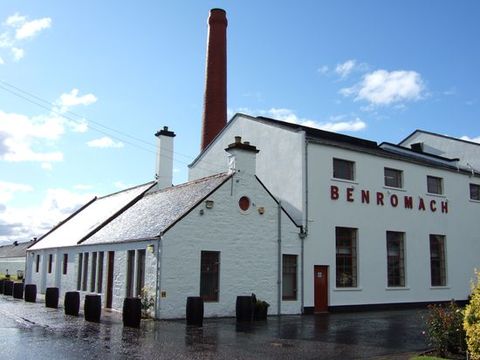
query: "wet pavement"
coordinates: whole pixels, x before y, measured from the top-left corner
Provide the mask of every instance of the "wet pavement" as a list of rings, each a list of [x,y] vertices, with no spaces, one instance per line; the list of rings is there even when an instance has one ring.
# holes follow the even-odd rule
[[[202,328],[191,328],[186,326],[184,321],[142,321],[141,329],[123,328],[120,313],[103,311],[100,324],[85,322],[82,311],[79,317],[65,316],[62,308],[54,309],[46,308],[43,302],[29,303],[0,294],[0,359],[179,359],[396,359],[408,359],[414,354],[424,351],[427,347],[422,333],[425,310],[417,309],[351,313],[338,313],[317,315],[270,317],[267,322],[238,325],[234,318],[206,319]]]

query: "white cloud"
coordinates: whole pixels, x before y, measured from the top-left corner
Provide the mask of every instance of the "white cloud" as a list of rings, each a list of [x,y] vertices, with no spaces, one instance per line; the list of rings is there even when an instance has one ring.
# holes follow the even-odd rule
[[[90,190],[94,187],[92,185],[84,184],[78,184],[73,186],[73,188],[76,190]]]
[[[14,47],[12,47],[11,50],[14,60],[14,61],[18,61],[22,59],[23,58],[25,53],[23,49],[18,48]]]
[[[356,60],[350,59],[352,60],[347,60],[347,61],[341,64],[337,64],[335,70],[335,71],[342,79],[347,77],[353,70],[356,65]]]
[[[480,143],[480,136],[472,138],[468,136],[463,136],[461,137],[460,138],[460,139],[472,142],[479,143]]]
[[[41,164],[41,168],[45,170],[50,171],[54,168],[53,167],[52,163],[48,162],[44,162],[42,163]]]
[[[92,140],[86,143],[89,147],[102,148],[121,148],[125,145],[121,142],[117,142],[107,136],[104,136],[104,137]]]
[[[4,204],[11,200],[16,192],[29,192],[33,191],[33,187],[29,185],[9,182],[0,181],[0,203]]]
[[[19,15],[21,14],[16,13],[15,14],[10,16],[6,19],[5,24],[12,27],[15,27],[23,25],[26,21],[28,19],[24,16]]]
[[[60,112],[64,112],[68,111],[72,107],[82,105],[86,106],[94,103],[98,100],[96,96],[90,93],[85,95],[79,96],[79,90],[75,88],[69,93],[63,93],[60,97],[56,102],[60,107]]]
[[[42,18],[34,20],[23,22],[19,28],[17,28],[15,36],[18,40],[29,38],[34,36],[41,31],[45,29],[50,28],[52,23],[51,18]]]
[[[117,181],[113,184],[117,189],[122,190],[132,187],[132,185],[126,184],[124,182],[120,181]]]
[[[2,57],[0,57],[0,65],[6,64],[5,63]]]
[[[345,96],[355,96],[355,100],[364,100],[368,102],[372,105],[387,105],[409,101],[418,100],[422,98],[425,87],[420,74],[414,71],[406,71],[402,70],[389,72],[385,70],[377,70],[364,76],[362,81],[352,87],[341,89],[339,92]]]
[[[88,124],[85,120],[82,120],[78,121],[71,121],[68,123],[70,127],[73,132],[82,133],[84,133],[88,131]]]
[[[246,113],[252,115],[257,115],[270,117],[274,119],[300,125],[333,132],[355,132],[363,130],[367,127],[366,123],[358,117],[353,117],[353,119],[349,119],[349,117],[345,115],[331,117],[328,122],[322,122],[297,116],[293,110],[284,108],[272,108],[268,110],[253,110],[245,108],[241,108],[236,111]]]
[[[327,74],[329,70],[329,67],[326,65],[322,65],[321,67],[317,69],[318,72],[323,75]]]

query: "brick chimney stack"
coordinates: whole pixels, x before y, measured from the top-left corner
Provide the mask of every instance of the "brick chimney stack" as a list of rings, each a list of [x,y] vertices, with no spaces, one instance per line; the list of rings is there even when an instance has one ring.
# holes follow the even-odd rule
[[[227,87],[226,34],[227,22],[225,9],[211,9],[208,21],[209,27],[207,46],[206,73],[206,79],[204,101],[204,108],[202,124],[201,150],[204,150],[221,130],[225,127],[227,119]]]

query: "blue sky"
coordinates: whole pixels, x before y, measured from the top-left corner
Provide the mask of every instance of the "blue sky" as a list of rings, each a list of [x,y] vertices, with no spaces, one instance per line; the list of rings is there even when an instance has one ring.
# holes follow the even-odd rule
[[[218,6],[226,10],[228,19],[228,108],[231,116],[236,112],[268,116],[378,141],[398,142],[417,128],[480,142],[480,73],[477,68],[480,63],[480,3],[476,1],[249,1],[81,1],[77,2],[2,0],[0,4],[0,243],[30,239],[43,233],[88,199],[152,180],[155,172],[155,131],[166,125],[175,132],[174,183],[181,183],[187,180],[187,166],[199,152],[208,11]]]

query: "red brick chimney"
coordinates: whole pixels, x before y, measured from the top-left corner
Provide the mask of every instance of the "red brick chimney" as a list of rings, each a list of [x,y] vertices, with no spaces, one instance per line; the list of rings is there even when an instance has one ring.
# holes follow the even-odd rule
[[[207,46],[206,73],[206,80],[204,100],[204,108],[202,124],[201,150],[204,150],[221,130],[225,127],[227,119],[227,78],[226,45],[226,34],[227,22],[225,9],[211,9],[208,21],[209,27]]]

